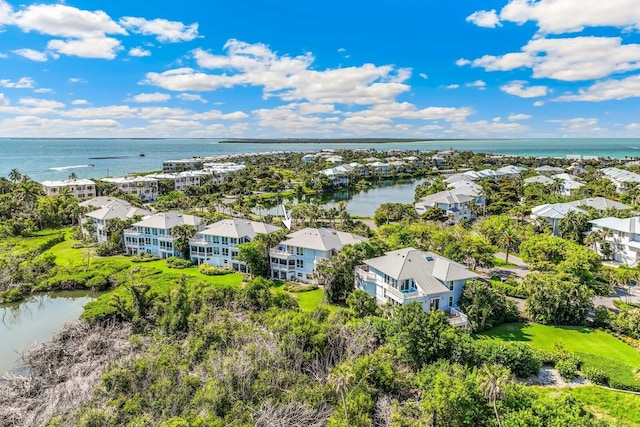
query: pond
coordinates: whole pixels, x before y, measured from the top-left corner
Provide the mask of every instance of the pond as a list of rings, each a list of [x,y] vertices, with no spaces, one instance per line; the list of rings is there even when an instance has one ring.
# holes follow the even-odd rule
[[[373,217],[374,212],[381,204],[388,203],[413,203],[414,199],[415,188],[426,181],[426,179],[422,179],[403,181],[385,181],[374,187],[368,188],[361,190],[353,190],[336,192],[324,197],[322,201],[323,208],[328,209],[337,206],[340,201],[345,201],[347,206],[347,210],[352,216],[361,217]],[[282,208],[278,206],[252,210],[258,214],[282,215]],[[293,199],[294,204],[298,202],[298,199]]]
[[[9,370],[14,370],[23,366],[20,353],[34,344],[48,341],[56,330],[63,326],[66,322],[77,320],[82,312],[85,304],[94,299],[98,295],[85,291],[62,291],[33,296],[20,303],[0,305],[0,377]]]

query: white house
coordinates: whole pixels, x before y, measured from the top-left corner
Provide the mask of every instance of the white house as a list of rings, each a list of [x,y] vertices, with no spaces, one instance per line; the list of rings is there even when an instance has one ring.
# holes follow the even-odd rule
[[[159,180],[163,180],[172,181],[174,185],[174,189],[178,191],[182,191],[191,186],[201,186],[202,177],[213,175],[213,171],[206,170],[194,170],[192,171],[186,171],[175,173],[163,173],[146,175],[147,177]]]
[[[175,248],[175,239],[172,235],[172,231],[174,227],[182,225],[189,225],[200,231],[204,229],[205,225],[202,218],[196,216],[188,215],[175,211],[168,211],[153,215],[133,224],[131,229],[125,230],[124,235],[126,253],[130,255],[149,253],[160,256],[162,259],[172,256],[182,257],[182,253]]]
[[[346,245],[369,241],[366,237],[356,235],[327,228],[306,228],[287,235],[288,239],[281,242],[274,248],[270,249],[270,264],[273,278],[285,280],[296,280],[307,283],[315,282],[313,275],[317,262],[323,259],[332,257]]]
[[[553,235],[560,236],[560,222],[568,213],[572,211],[589,215],[586,211],[570,204],[564,203],[558,203],[554,204],[546,204],[537,206],[532,209],[531,218],[544,218],[548,220],[552,228]]]
[[[155,201],[158,195],[158,182],[156,179],[142,176],[133,176],[129,177],[103,178],[102,181],[114,184],[117,188],[125,193],[136,195],[144,202],[148,202]]]
[[[94,181],[87,179],[71,179],[69,180],[64,180],[44,181],[40,183],[42,186],[44,191],[47,196],[60,196],[62,189],[68,189],[71,195],[79,199],[87,199],[96,197],[96,189]]]
[[[466,317],[457,307],[465,282],[479,276],[462,265],[434,253],[417,250],[413,248],[405,248],[395,251],[391,251],[380,257],[365,260],[363,265],[355,268],[355,279],[356,287],[365,291],[375,298],[379,304],[389,303],[399,305],[415,302],[420,302],[424,311],[440,309],[447,311],[452,317],[452,323],[467,324]]]
[[[632,207],[616,201],[602,197],[596,197],[592,198],[587,198],[570,202],[567,203],[576,207],[590,207],[600,211],[604,211],[609,209],[624,210],[632,209]]]
[[[556,181],[544,175],[537,175],[524,179],[524,183],[525,185],[536,184],[551,185],[555,183]]]
[[[614,260],[630,266],[635,266],[640,258],[640,217],[636,217],[621,219],[613,217],[607,217],[589,221],[592,226],[591,232],[603,232],[606,242],[610,243],[611,248]]]
[[[245,264],[237,260],[239,244],[252,241],[257,234],[269,234],[279,230],[281,228],[265,223],[236,218],[222,220],[208,226],[203,230],[197,233],[190,241],[190,254],[192,262],[197,265],[204,263],[220,267],[231,267],[237,271],[246,272]]]
[[[138,208],[126,202],[118,200],[115,200],[96,210],[86,213],[85,215],[92,224],[98,243],[102,243],[107,242],[110,236],[105,229],[108,221],[114,219],[126,220],[138,217],[142,218],[152,215],[152,212],[144,209]],[[86,227],[83,227],[83,231],[86,231]]]
[[[418,215],[420,215],[435,207],[443,209],[453,222],[459,222],[462,218],[471,219],[475,216],[470,206],[476,203],[476,197],[461,193],[459,193],[455,190],[445,191],[432,194],[421,199],[414,206]]]
[[[633,186],[637,186],[640,182],[640,174],[621,169],[615,168],[604,168],[599,171],[603,177],[610,179],[616,186],[619,190],[629,185]]]
[[[535,171],[541,174],[560,174],[564,172],[564,169],[560,167],[552,166],[548,165],[544,165],[534,169],[534,172]]]
[[[163,161],[163,172],[167,173],[180,172],[184,171],[202,169],[203,165],[203,159],[199,158],[192,158],[190,159],[169,160]]]

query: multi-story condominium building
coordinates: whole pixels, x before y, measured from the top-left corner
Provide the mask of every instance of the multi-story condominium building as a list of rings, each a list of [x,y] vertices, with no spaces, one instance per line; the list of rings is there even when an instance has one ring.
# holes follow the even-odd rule
[[[274,248],[270,249],[270,265],[273,278],[284,280],[295,280],[307,283],[315,282],[314,272],[316,264],[323,259],[333,257],[346,245],[369,241],[366,237],[327,228],[306,228],[287,235],[288,239],[281,242]]]
[[[607,217],[589,221],[592,226],[591,233],[599,232],[604,240],[604,241],[598,245],[598,252],[602,254],[602,248],[607,244],[615,261],[631,266],[636,266],[640,257],[640,217],[636,217],[621,219],[613,217]]]
[[[138,217],[140,219],[152,215],[152,212],[144,209],[138,208],[124,201],[116,199],[108,203],[99,209],[86,213],[85,216],[92,224],[93,232],[96,237],[98,243],[103,243],[108,241],[110,236],[106,229],[106,226],[109,220],[118,219],[124,221]],[[83,228],[83,232],[88,232],[86,224]]]
[[[200,186],[203,180],[202,177],[208,176],[212,176],[213,172],[204,170],[196,170],[192,171],[187,171],[176,173],[163,173],[146,175],[147,177],[155,179],[159,181],[164,180],[173,182],[175,190],[181,191],[191,186]]]
[[[444,310],[449,314],[451,323],[463,326],[467,324],[466,316],[457,308],[465,282],[479,276],[462,265],[434,253],[417,250],[412,247],[388,252],[383,256],[365,260],[363,265],[355,268],[355,279],[356,287],[365,291],[376,299],[377,303],[382,304],[390,303],[400,305],[412,302],[420,302],[424,311],[440,309]]]
[[[69,180],[63,180],[45,181],[41,182],[44,191],[47,196],[59,196],[64,189],[69,189],[70,194],[80,199],[87,199],[96,197],[96,191],[95,182],[88,179],[73,179]]]
[[[454,189],[449,191],[444,191],[432,194],[421,199],[414,205],[418,216],[426,212],[435,207],[443,209],[450,220],[456,223],[463,218],[470,219],[476,217],[471,207],[473,205],[481,202],[483,200],[470,195],[459,193]]]
[[[612,167],[610,168],[604,168],[599,170],[600,174],[604,177],[610,179],[616,186],[620,190],[630,186],[636,187],[640,182],[640,174],[625,170],[617,168]]]
[[[210,225],[190,239],[190,254],[192,262],[197,265],[204,263],[220,267],[232,267],[235,271],[247,272],[246,265],[237,259],[239,244],[252,241],[257,234],[269,234],[281,229],[270,224],[242,219],[226,219]]]
[[[118,177],[114,178],[103,178],[102,181],[112,183],[119,189],[125,193],[136,195],[144,202],[148,202],[155,201],[158,195],[158,181],[155,179],[147,177]]]
[[[190,158],[192,159],[168,160],[163,162],[163,172],[166,173],[182,172],[185,171],[203,169],[203,159],[197,158]]]
[[[175,211],[168,211],[153,215],[133,224],[131,229],[125,230],[124,235],[126,253],[130,255],[149,253],[160,256],[162,259],[172,256],[181,257],[184,255],[174,247],[176,238],[172,235],[172,231],[176,226],[185,225],[189,225],[200,231],[204,229],[205,225],[201,217],[183,214]]]

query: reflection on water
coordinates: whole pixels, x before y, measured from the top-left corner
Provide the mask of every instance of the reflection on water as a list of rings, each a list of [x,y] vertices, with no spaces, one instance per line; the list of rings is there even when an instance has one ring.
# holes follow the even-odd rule
[[[413,203],[414,199],[414,194],[416,186],[426,181],[426,179],[419,179],[417,180],[389,181],[380,182],[376,187],[362,190],[351,189],[351,190],[335,192],[324,197],[321,201],[323,208],[328,209],[337,206],[340,201],[345,201],[347,205],[347,210],[352,216],[365,217],[372,217],[375,211],[381,204],[388,203]],[[268,214],[275,215],[282,215],[282,208],[274,203],[263,202],[265,206],[253,210],[255,213],[264,215]],[[298,199],[290,199],[291,202],[298,203]],[[305,199],[304,202],[311,202]]]
[[[78,319],[86,303],[94,299],[96,295],[86,291],[65,291],[33,296],[24,302],[0,305],[0,375],[7,371],[21,366],[21,352],[33,344],[48,341],[53,333],[67,322]]]

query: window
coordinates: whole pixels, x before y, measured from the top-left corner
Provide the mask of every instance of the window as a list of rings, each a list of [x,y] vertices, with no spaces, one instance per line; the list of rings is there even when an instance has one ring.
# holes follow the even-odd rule
[[[232,244],[236,244],[238,243],[238,239],[236,238],[231,238],[231,242]]]
[[[149,238],[145,238],[145,244],[150,245],[151,243],[151,239]]]
[[[224,256],[228,256],[229,254],[229,249],[227,248],[222,248],[222,255]]]
[[[305,255],[304,254],[304,248],[298,247],[296,247],[296,255],[301,256]]]
[[[220,248],[218,247],[214,247],[213,249],[213,253],[216,255],[220,255]]]
[[[452,307],[453,305],[453,296],[449,296],[449,307]]]
[[[153,239],[152,242],[153,242],[152,244],[156,246],[158,245],[158,239]]]
[[[454,290],[454,285],[453,281],[450,281],[449,284],[449,290],[452,291]]]
[[[304,262],[305,261],[297,259],[299,260],[296,260],[296,268],[300,268],[300,269],[304,268]]]
[[[213,243],[218,244],[220,243],[220,236],[213,236],[213,240],[212,238]]]
[[[293,251],[293,247],[291,246],[287,246],[286,250],[289,254],[293,254],[294,253]]]
[[[299,272],[297,273],[297,277],[298,277],[302,278],[302,274],[303,273]]]
[[[229,241],[229,238],[227,237],[222,237],[222,244],[224,245],[228,245]]]

